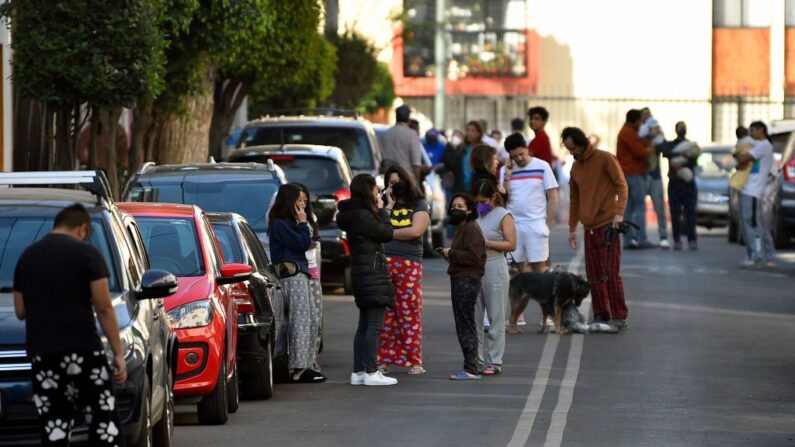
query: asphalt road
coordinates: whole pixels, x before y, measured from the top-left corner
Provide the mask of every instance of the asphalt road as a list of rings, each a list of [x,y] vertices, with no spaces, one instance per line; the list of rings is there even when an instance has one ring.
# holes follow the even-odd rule
[[[409,376],[401,370],[393,374],[400,382],[394,387],[353,387],[348,384],[357,311],[350,296],[327,294],[325,301],[325,349],[320,360],[329,382],[316,385],[280,385],[271,401],[242,401],[240,410],[222,427],[198,426],[190,408],[179,408],[174,443],[178,446],[523,446],[781,446],[795,444],[795,251],[780,253],[780,269],[775,272],[748,272],[737,269],[745,249],[727,243],[724,232],[701,234],[700,252],[651,250],[624,252],[622,269],[630,312],[631,329],[623,334],[539,335],[532,329],[508,337],[503,374],[476,382],[452,382],[446,378],[462,365],[449,302],[449,283],[442,260],[434,259],[424,263],[424,322],[425,376]],[[565,228],[553,231],[552,262],[584,272],[581,258],[565,245]],[[538,321],[538,309],[531,306],[526,314],[529,322]]]

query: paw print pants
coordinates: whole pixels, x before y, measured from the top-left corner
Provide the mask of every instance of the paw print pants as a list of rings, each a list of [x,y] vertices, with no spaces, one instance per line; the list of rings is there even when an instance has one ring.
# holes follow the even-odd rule
[[[385,312],[384,326],[380,333],[378,359],[379,364],[403,366],[405,367],[422,366],[422,263],[395,257],[388,257],[389,269],[392,282],[396,305]]]
[[[122,427],[116,410],[110,371],[104,351],[87,351],[83,352],[53,354],[34,356],[32,363],[34,402],[40,422],[42,446],[67,446],[73,426],[84,418],[89,428],[89,446],[124,446]]]

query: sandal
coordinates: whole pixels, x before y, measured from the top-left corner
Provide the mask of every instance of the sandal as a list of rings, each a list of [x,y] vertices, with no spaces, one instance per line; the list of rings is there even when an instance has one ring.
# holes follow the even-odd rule
[[[482,375],[473,374],[463,370],[461,370],[450,376],[450,380],[458,381],[473,380],[480,380]]]
[[[489,365],[482,373],[482,375],[490,376],[495,375],[497,375],[501,373],[501,366],[499,365]]]
[[[318,372],[308,369],[306,369],[300,376],[298,379],[293,379],[294,382],[299,383],[321,383],[327,380],[326,376]]]
[[[426,371],[423,367],[419,365],[415,365],[408,370],[408,374],[411,375],[420,375],[425,373]]]

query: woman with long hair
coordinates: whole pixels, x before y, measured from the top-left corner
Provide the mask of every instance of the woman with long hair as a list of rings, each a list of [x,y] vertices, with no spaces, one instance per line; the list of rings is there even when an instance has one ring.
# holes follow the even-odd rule
[[[475,147],[472,152],[469,162],[472,172],[472,180],[470,194],[474,194],[475,186],[482,180],[492,181],[505,201],[507,198],[507,192],[502,184],[498,180],[497,174],[498,162],[497,150],[490,146],[482,144]]]
[[[476,320],[475,316],[477,300],[482,288],[481,281],[485,271],[486,257],[485,241],[477,221],[476,203],[472,195],[460,193],[453,197],[448,214],[448,222],[457,228],[450,247],[442,251],[443,255],[449,264],[448,271],[451,284],[451,298],[457,335],[464,358],[463,369],[450,376],[450,380],[477,380],[481,378],[478,362],[478,341]]]
[[[323,297],[320,273],[319,262],[316,249],[320,240],[320,231],[311,201],[308,201],[306,207],[307,220],[309,224],[312,238],[312,246],[305,254],[308,262],[309,272],[309,281],[310,291],[315,307],[315,315],[317,327],[317,335],[315,345],[315,361],[312,369],[319,372],[320,368],[318,358],[322,340],[323,328],[322,297]],[[311,197],[308,187],[301,183],[295,183],[307,197]]]
[[[404,169],[398,166],[390,166],[384,174],[385,182],[390,189],[395,202],[390,212],[391,224],[394,231],[393,240],[384,245],[396,302],[396,306],[386,311],[383,329],[380,334],[378,359],[379,369],[383,372],[387,372],[390,365],[400,366],[409,368],[408,374],[421,374],[425,372],[422,359],[422,276],[423,237],[430,224],[430,209],[413,179]]]
[[[472,171],[469,162],[474,148],[481,144],[485,131],[481,122],[474,120],[467,123],[463,142],[456,146],[451,146],[446,149],[443,155],[443,163],[447,172],[448,185],[452,177],[452,189],[454,193],[470,191],[472,183]]]
[[[483,353],[486,367],[483,371],[483,375],[493,375],[501,373],[505,346],[505,316],[509,282],[509,270],[505,253],[516,250],[516,229],[514,219],[506,208],[504,200],[493,182],[484,179],[475,185],[474,193],[478,215],[478,222],[485,240],[487,260],[482,284],[481,301],[476,308],[477,312],[479,351]],[[484,338],[482,327],[484,309],[488,316],[491,328]]]
[[[395,300],[383,244],[392,240],[394,232],[390,222],[389,212],[395,204],[388,188],[386,196],[387,202],[385,208],[374,177],[368,174],[359,174],[353,178],[350,188],[351,198],[338,203],[337,225],[347,234],[350,250],[351,276],[355,302],[359,310],[359,320],[354,342],[354,359],[350,385],[393,385],[397,383],[396,379],[384,376],[378,369],[377,358],[379,332],[383,326],[386,307],[394,307]]]
[[[288,362],[293,382],[316,383],[325,381],[326,377],[312,369],[315,364],[315,348],[318,330],[314,304],[311,296],[309,283],[310,273],[306,253],[312,247],[312,237],[306,209],[309,196],[294,184],[284,184],[278,191],[268,216],[268,231],[272,263],[291,261],[297,263],[300,271],[297,275],[281,279],[282,289],[289,315],[288,322]]]

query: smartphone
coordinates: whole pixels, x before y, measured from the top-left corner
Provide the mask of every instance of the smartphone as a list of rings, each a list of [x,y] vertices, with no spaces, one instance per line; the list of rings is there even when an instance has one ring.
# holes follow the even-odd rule
[[[434,248],[434,251],[438,253],[443,256],[444,256],[444,248],[442,247],[438,247]]]

